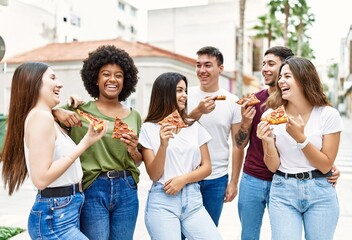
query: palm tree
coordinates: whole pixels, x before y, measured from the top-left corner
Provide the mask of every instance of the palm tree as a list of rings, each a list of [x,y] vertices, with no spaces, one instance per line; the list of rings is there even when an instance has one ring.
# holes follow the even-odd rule
[[[293,18],[292,22],[295,27],[295,32],[297,36],[297,50],[296,54],[299,56],[303,56],[302,52],[303,50],[303,43],[305,37],[307,41],[308,35],[307,37],[305,33],[307,29],[307,28],[311,26],[315,20],[315,15],[309,12],[310,8],[307,4],[306,0],[298,0],[298,3],[294,5],[292,12],[292,16]]]
[[[245,10],[246,0],[240,0],[240,25],[238,29],[238,51],[237,70],[236,80],[237,82],[237,94],[238,98],[243,96],[242,90],[243,74],[243,61],[244,55],[243,51],[244,37],[244,26]]]
[[[270,10],[270,14],[276,15],[274,14],[277,12],[282,12],[280,13],[284,14],[284,21],[283,34],[284,44],[287,48],[288,44],[288,33],[290,13],[291,13],[290,9],[291,3],[290,5],[290,0],[271,0],[268,5],[269,5]]]
[[[255,38],[267,38],[268,45],[267,48],[271,48],[271,41],[275,40],[281,37],[283,37],[282,30],[282,26],[281,22],[277,20],[277,19],[273,14],[269,13],[270,14],[263,15],[259,17],[258,16],[259,22],[259,24],[254,26],[253,29],[257,30],[257,35],[256,33]]]

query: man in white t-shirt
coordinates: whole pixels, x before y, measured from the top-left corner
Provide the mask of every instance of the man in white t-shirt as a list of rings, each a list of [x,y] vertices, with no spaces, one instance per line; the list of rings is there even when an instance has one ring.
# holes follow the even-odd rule
[[[208,142],[208,147],[211,159],[212,167],[212,172],[210,176],[200,182],[200,186],[203,199],[203,203],[216,225],[218,225],[224,202],[230,202],[237,196],[237,185],[242,165],[244,150],[240,149],[234,144],[232,146],[232,168],[230,181],[228,181],[228,170],[230,154],[229,137],[231,133],[232,140],[240,127],[241,117],[241,106],[235,103],[239,98],[226,90],[219,87],[219,77],[224,68],[223,63],[223,55],[217,48],[211,47],[203,47],[197,53],[196,73],[199,80],[200,85],[195,87],[188,88],[188,109],[190,117],[199,121],[202,126],[210,133],[212,140]],[[215,100],[215,97],[221,95],[226,96],[226,100]]]

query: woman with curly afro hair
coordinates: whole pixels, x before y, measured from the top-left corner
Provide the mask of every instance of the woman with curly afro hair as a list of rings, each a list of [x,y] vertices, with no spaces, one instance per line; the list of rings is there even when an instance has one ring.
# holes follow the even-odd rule
[[[142,156],[139,150],[138,137],[141,126],[141,118],[139,113],[122,103],[134,92],[138,79],[138,71],[132,59],[127,52],[112,45],[104,45],[89,54],[88,58],[84,60],[81,75],[85,88],[94,100],[82,104],[77,108],[109,123],[107,134],[100,140],[86,151],[81,157],[81,163],[83,170],[83,184],[85,196],[85,202],[82,208],[81,217],[81,231],[90,239],[97,239],[132,240],[135,228],[139,206],[137,192],[137,185],[140,173],[137,167],[142,162]],[[88,122],[79,117],[76,113],[71,114],[70,122],[57,110],[54,114],[60,122],[71,127],[69,133],[74,142],[79,142],[87,130]],[[133,131],[127,134],[123,134],[121,139],[112,138],[112,132],[114,128],[114,123],[116,118],[127,124]]]

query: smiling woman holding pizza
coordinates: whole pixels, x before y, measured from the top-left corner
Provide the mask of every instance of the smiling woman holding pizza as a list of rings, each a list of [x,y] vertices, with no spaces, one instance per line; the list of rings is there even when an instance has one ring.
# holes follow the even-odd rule
[[[267,108],[276,109],[283,104],[284,108],[269,116],[273,118],[279,118],[287,115],[287,122],[273,125],[269,124],[267,116],[258,124],[257,135],[262,140],[264,151],[264,161],[267,166],[274,174],[270,190],[269,211],[272,233],[272,239],[288,239],[297,240],[301,239],[303,222],[306,239],[332,240],[339,216],[339,207],[336,192],[333,184],[328,182],[326,177],[330,175],[339,148],[340,134],[343,129],[341,118],[337,110],[331,107],[323,91],[322,85],[314,65],[308,59],[293,57],[288,59],[282,64],[276,91],[267,99],[266,104]],[[268,113],[269,109],[263,116]]]
[[[159,76],[153,84],[148,114],[142,126],[139,140],[142,146],[143,159],[149,176],[153,182],[149,193],[145,211],[145,224],[152,239],[181,240],[181,232],[190,240],[195,239],[208,239],[217,240],[221,237],[213,221],[203,205],[198,181],[202,180],[211,173],[211,166],[207,143],[211,138],[205,129],[197,122],[192,123],[187,121],[186,107],[187,103],[187,78],[179,73],[164,73]]]
[[[21,65],[15,70],[12,80],[10,106],[8,120],[8,127],[1,158],[3,165],[2,174],[5,185],[9,187],[10,195],[20,187],[29,174],[33,185],[39,190],[31,210],[28,221],[28,233],[32,239],[89,239],[79,231],[79,217],[84,198],[81,181],[83,175],[79,157],[83,152],[103,136],[106,130],[106,122],[102,127],[102,131],[94,131],[92,124],[86,129],[77,145],[70,139],[65,131],[55,122],[51,110],[60,102],[59,98],[60,92],[63,86],[52,69],[47,64],[39,62],[29,62]]]
[[[79,105],[80,115],[86,117],[82,121],[82,127],[72,127],[69,132],[74,141],[79,141],[88,125],[89,119],[97,123],[101,120],[107,120],[109,124],[107,134],[91,148],[80,157],[84,174],[83,178],[85,198],[81,216],[81,230],[89,239],[114,240],[132,240],[137,218],[139,205],[137,191],[137,184],[139,180],[139,171],[137,167],[141,162],[142,156],[137,147],[138,141],[138,135],[142,123],[139,113],[121,103],[134,92],[138,79],[138,71],[131,57],[123,50],[111,45],[106,45],[98,48],[89,54],[88,58],[84,62],[81,74],[84,85],[88,93],[96,100]],[[112,134],[115,126],[125,126],[128,131],[124,135]]]

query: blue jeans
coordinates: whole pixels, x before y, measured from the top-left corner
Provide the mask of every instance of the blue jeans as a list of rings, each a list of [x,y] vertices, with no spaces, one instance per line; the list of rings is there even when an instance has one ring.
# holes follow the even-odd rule
[[[208,240],[210,239],[215,240],[222,239],[219,232],[202,203],[202,199],[198,183],[187,184],[180,192],[175,195],[166,194],[161,183],[154,182],[149,192],[145,210],[145,223],[149,234],[152,240],[180,240],[181,236],[181,231],[190,240],[199,239]]]
[[[132,240],[135,228],[138,212],[139,203],[138,202],[137,187],[132,177],[132,176],[117,178],[110,178],[99,176],[85,191],[86,198],[82,209],[81,220],[81,230],[89,239],[100,240]]]
[[[264,212],[266,207],[269,203],[269,197],[271,182],[260,179],[247,174],[242,172],[240,183],[238,199],[238,210],[239,216],[241,223],[242,228],[241,237],[242,240],[260,240],[260,234]]]
[[[318,178],[307,180],[298,180],[294,178],[287,178],[279,176],[275,174],[272,182],[269,207],[269,214],[272,232],[272,240],[279,240],[285,239],[296,240],[300,240],[302,236],[302,224],[303,224],[305,235],[305,239],[310,240],[332,240],[337,224],[339,216],[339,206],[336,192],[332,184],[328,182],[326,178]]]
[[[215,179],[207,180],[203,180],[199,182],[201,194],[202,194],[203,204],[206,209],[213,220],[216,226],[218,226],[219,221],[220,217],[223,207],[228,181],[228,176],[227,174],[222,177]]]
[[[44,239],[50,240],[55,239],[66,240],[74,239],[85,240],[89,239],[79,230],[79,217],[82,205],[84,201],[84,193],[77,193],[71,196],[50,198],[42,197],[38,194],[36,197],[35,202],[31,210],[28,221],[28,232],[32,240],[33,239]]]

